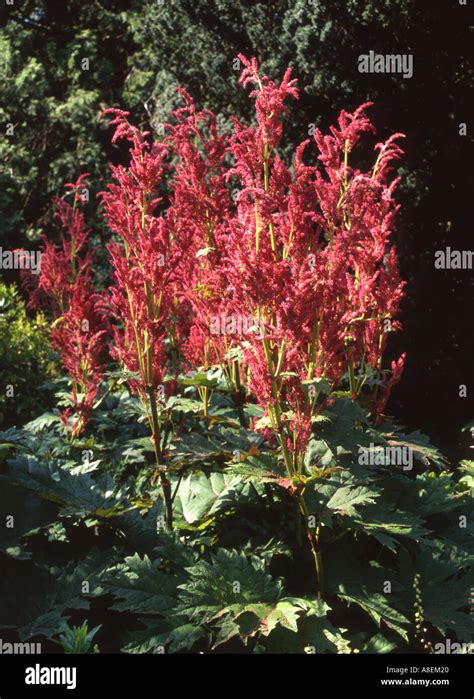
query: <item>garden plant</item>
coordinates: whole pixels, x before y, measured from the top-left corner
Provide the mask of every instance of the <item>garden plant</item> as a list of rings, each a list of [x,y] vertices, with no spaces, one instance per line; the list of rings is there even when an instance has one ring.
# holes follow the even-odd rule
[[[410,289],[400,277],[393,235],[398,212],[396,164],[404,157],[400,132],[378,143],[367,102],[350,113],[343,110],[327,134],[314,126],[291,151],[281,148],[287,104],[298,99],[298,85],[289,68],[278,83],[260,72],[256,59],[239,55],[241,87],[253,104],[255,116],[250,124],[233,117],[224,125],[180,88],[181,102],[155,136],[135,126],[131,114],[116,108],[105,109],[111,140],[124,153],[123,164],[113,165],[98,199],[106,235],[107,278],[97,272],[96,260],[105,256],[87,222],[88,174],[84,172],[54,203],[59,231],[42,236],[40,274],[22,273],[24,289],[55,354],[49,380],[56,397],[56,408],[0,434],[1,480],[11,502],[11,524],[0,550],[6,573],[1,580],[3,639],[38,641],[66,652],[195,652],[300,653],[437,652],[438,643],[470,643],[469,592],[473,585],[471,521],[474,461],[452,466],[419,430],[409,433],[388,414],[391,390],[402,379],[406,354],[386,360],[391,334],[401,330],[400,307]],[[47,351],[42,344],[41,363],[47,365]]]

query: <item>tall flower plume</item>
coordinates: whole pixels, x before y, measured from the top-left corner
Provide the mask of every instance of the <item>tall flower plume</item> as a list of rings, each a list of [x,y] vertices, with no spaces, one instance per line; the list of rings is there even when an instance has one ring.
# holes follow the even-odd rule
[[[72,204],[65,198],[56,198],[54,202],[56,207],[55,215],[61,226],[60,246],[44,235],[42,239],[41,271],[37,278],[28,277],[25,281],[30,290],[30,307],[43,307],[54,319],[51,331],[51,344],[59,353],[62,365],[72,382],[72,391],[70,397],[71,406],[61,413],[61,418],[70,436],[74,438],[81,434],[88,423],[99,392],[100,385],[104,372],[108,325],[100,310],[100,298],[95,291],[92,273],[93,251],[89,247],[89,234],[82,209],[88,174],[84,173],[73,183],[67,183],[66,188],[73,198]]]

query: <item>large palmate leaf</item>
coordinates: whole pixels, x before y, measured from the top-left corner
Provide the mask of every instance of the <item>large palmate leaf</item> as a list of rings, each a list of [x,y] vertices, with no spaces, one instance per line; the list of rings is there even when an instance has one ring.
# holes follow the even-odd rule
[[[136,555],[125,558],[124,562],[108,569],[101,580],[101,586],[105,592],[113,594],[116,599],[111,608],[120,611],[129,611],[138,614],[166,614],[173,608],[177,597],[177,586],[183,579],[167,574],[161,570],[161,559],[151,561],[147,555],[142,556]]]
[[[362,653],[377,654],[382,654],[389,653],[397,647],[397,643],[392,640],[387,638],[381,634],[375,634],[368,639],[364,643],[362,640],[363,645],[361,651]]]
[[[408,641],[408,634],[409,620],[400,612],[394,607],[390,600],[382,594],[367,590],[362,583],[358,588],[344,585],[341,585],[338,593],[338,597],[344,600],[349,604],[355,604],[364,610],[373,620],[379,627],[383,621],[387,626],[395,631],[404,639]]]
[[[285,470],[281,464],[279,464],[274,456],[266,454],[260,454],[256,456],[246,454],[242,456],[240,461],[227,466],[225,472],[236,476],[243,481],[251,481],[255,483],[275,483],[280,479],[287,476]]]
[[[312,437],[309,442],[305,455],[305,465],[308,469],[311,465],[316,465],[321,467],[336,466],[338,463],[338,457],[341,453],[343,454],[347,453],[345,449],[336,448],[334,453],[325,439],[316,439]]]
[[[209,475],[202,473],[193,473],[182,479],[179,486],[176,499],[176,512],[181,512],[185,520],[189,523],[194,523],[201,519],[214,515],[223,510],[231,508],[246,501],[251,501],[255,499],[255,492],[249,484],[245,483],[237,476],[224,473],[213,473]]]
[[[431,444],[429,438],[424,434],[418,430],[409,434],[405,434],[399,431],[387,436],[390,444],[403,447],[408,447],[413,453],[415,457],[425,465],[433,464],[440,468],[445,468],[447,463],[445,458],[436,447]]]
[[[204,627],[189,623],[182,623],[177,616],[171,620],[160,618],[143,619],[142,622],[145,628],[128,633],[121,651],[136,654],[151,653],[160,654],[165,652],[172,653],[191,649],[199,640],[211,637],[209,631]]]
[[[219,387],[219,390],[229,390],[227,384],[223,378],[222,371],[219,369],[215,369],[205,372],[194,371],[187,374],[179,376],[178,379],[179,384],[185,386],[197,386],[210,388],[214,389]]]
[[[378,501],[374,504],[370,504],[352,518],[352,522],[356,528],[375,538],[383,545],[395,553],[402,537],[409,538],[417,542],[431,533],[423,525],[423,519],[416,514],[401,510],[388,503]]]
[[[51,427],[53,425],[60,425],[61,423],[59,413],[50,412],[46,412],[36,418],[25,425],[23,429],[24,430],[33,434],[36,434],[47,428]]]
[[[190,433],[185,433],[176,444],[174,444],[171,453],[171,465],[174,470],[178,470],[178,467],[189,466],[200,464],[204,462],[216,462],[221,463],[231,460],[233,456],[231,445],[225,445],[214,437],[213,439],[208,438],[197,432]]]
[[[25,429],[10,428],[10,429],[0,432],[0,445],[2,448],[2,457],[5,453],[5,457],[10,456],[14,450],[31,456],[41,454],[48,450],[51,447],[57,447],[58,440],[53,440],[51,435],[46,431],[32,432]]]
[[[328,614],[331,610],[327,604],[319,599],[292,597],[285,597],[280,600],[272,611],[260,622],[258,643],[254,652],[281,653],[331,653],[350,652],[349,642],[342,634],[328,619]]]
[[[463,494],[457,494],[455,483],[451,474],[443,473],[438,475],[434,473],[423,473],[418,476],[416,482],[416,490],[418,497],[416,507],[417,512],[424,516],[434,515],[458,508],[465,502],[472,508],[472,500],[468,491]]]
[[[296,604],[292,599],[281,599],[276,604],[274,608],[265,616],[260,620],[259,631],[265,636],[269,636],[278,625],[295,632],[299,629],[297,624],[299,615],[302,613],[302,608]]]
[[[295,597],[283,597],[281,583],[273,579],[265,569],[264,562],[254,557],[248,557],[234,551],[221,550],[208,561],[201,561],[187,570],[190,579],[179,587],[183,592],[177,610],[180,616],[188,618],[192,624],[204,625],[214,630],[215,638],[213,648],[238,635],[244,642],[250,637],[259,636],[264,646],[273,649],[282,641],[293,652],[303,652],[305,645],[313,646],[314,652],[337,651],[337,645],[343,641],[342,637],[327,619],[328,606],[320,600],[314,600]],[[280,637],[281,629],[295,635],[293,639],[286,634]]]
[[[179,412],[197,414],[201,413],[203,409],[202,401],[195,399],[177,395],[179,396],[171,396],[168,400],[166,404],[166,408],[172,409]]]
[[[460,465],[459,469],[463,475],[459,480],[459,483],[464,487],[471,490],[471,495],[474,495],[474,461],[470,460],[463,460]]]
[[[329,422],[324,422],[318,425],[318,437],[324,440],[333,454],[356,454],[360,446],[369,446],[371,438],[364,428],[368,423],[366,414],[358,404],[354,402],[348,397],[339,397],[335,401],[324,413],[326,417],[330,418]]]
[[[209,419],[210,425],[206,435],[195,431],[182,433],[179,439],[172,443],[170,447],[170,465],[173,471],[187,470],[198,465],[202,468],[204,466],[220,466],[240,460],[242,456],[255,452],[255,444],[258,439],[254,433],[241,428],[238,424],[228,420],[227,418],[220,420],[210,415]],[[226,423],[211,426],[213,421]]]
[[[302,610],[284,601],[280,603],[281,585],[266,572],[264,563],[256,558],[250,558],[232,551],[221,550],[208,561],[196,561],[195,555],[188,550],[182,557],[183,564],[190,557],[195,560],[185,571],[181,570],[178,575],[162,572],[162,559],[151,561],[146,557],[130,557],[110,571],[110,576],[105,578],[105,588],[121,600],[113,605],[113,609],[133,611],[139,614],[158,614],[165,619],[155,624],[148,622],[146,629],[140,633],[137,640],[127,644],[123,649],[129,652],[155,652],[165,644],[168,651],[173,652],[190,647],[201,638],[213,633],[215,646],[223,643],[237,634],[244,638],[261,626],[261,632],[267,635],[279,624],[296,631],[296,617]],[[171,548],[179,544],[170,537],[159,550],[160,556],[172,553]]]
[[[245,612],[250,612],[261,618],[275,606],[281,596],[282,586],[280,582],[274,580],[266,570],[264,562],[255,557],[249,558],[239,552],[220,549],[209,561],[201,560],[195,565],[187,569],[189,580],[181,586],[182,596],[180,603],[180,612],[201,623],[207,623],[227,615],[233,621]]]
[[[326,504],[327,509],[331,510],[339,514],[352,515],[356,515],[356,506],[360,506],[372,503],[380,494],[375,490],[363,486],[351,487],[347,486],[338,488]]]
[[[147,555],[134,554],[106,571],[101,580],[103,589],[117,598],[112,608],[121,611],[130,611],[140,615],[149,614],[169,615],[172,611],[179,593],[177,586],[186,580],[185,568],[196,563],[197,554],[183,543],[176,533],[160,529],[155,537],[156,546],[151,558]]]
[[[110,476],[105,475],[96,481],[86,473],[66,469],[54,461],[44,463],[29,455],[21,455],[14,459],[8,461],[9,466],[7,474],[0,474],[0,478],[6,478],[12,483],[31,492],[38,497],[58,505],[64,514],[79,516],[94,516],[100,518],[110,517],[120,512],[124,505],[122,495],[114,493],[115,485]]]

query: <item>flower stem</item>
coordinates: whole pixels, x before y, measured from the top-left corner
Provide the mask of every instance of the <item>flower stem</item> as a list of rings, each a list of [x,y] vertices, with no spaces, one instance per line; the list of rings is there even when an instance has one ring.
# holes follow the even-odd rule
[[[165,507],[165,520],[166,524],[169,529],[173,529],[173,517],[171,491],[171,485],[167,477],[165,465],[163,463],[163,457],[160,444],[161,435],[160,424],[156,404],[156,395],[153,387],[149,387],[148,392],[150,403],[151,413],[152,439],[154,447],[156,463],[161,485]]]
[[[319,543],[319,525],[310,528],[309,521],[309,514],[303,492],[298,497],[301,512],[305,521],[305,524],[313,558],[318,586],[318,597],[323,599],[325,591],[325,584],[323,564]]]

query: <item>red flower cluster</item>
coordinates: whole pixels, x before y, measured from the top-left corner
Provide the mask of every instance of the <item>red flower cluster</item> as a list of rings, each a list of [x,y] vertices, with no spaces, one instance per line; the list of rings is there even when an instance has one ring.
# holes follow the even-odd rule
[[[82,174],[76,182],[65,185],[73,195],[73,205],[64,198],[55,200],[56,208],[55,216],[59,218],[62,230],[61,245],[57,246],[44,235],[43,240],[40,272],[35,287],[31,289],[30,307],[45,307],[54,317],[51,333],[51,345],[59,352],[62,364],[73,384],[70,400],[73,405],[61,413],[61,418],[72,438],[78,436],[87,425],[97,397],[104,370],[104,353],[107,342],[107,324],[100,311],[100,299],[95,292],[91,271],[93,260],[93,252],[86,249],[89,237],[81,208],[87,174]],[[31,286],[36,281],[29,275],[27,283]]]
[[[165,215],[173,237],[180,252],[176,293],[180,305],[189,321],[183,336],[182,353],[191,367],[209,368],[213,364],[219,363],[224,364],[226,338],[209,334],[209,327],[225,292],[225,284],[221,272],[221,261],[227,227],[226,213],[232,203],[225,179],[227,171],[224,162],[227,151],[226,139],[218,134],[215,116],[209,111],[197,111],[192,99],[184,90],[180,90],[186,106],[172,113],[174,124],[168,124],[166,142],[170,150],[173,166],[173,178],[171,182],[170,205]]]
[[[285,165],[276,151],[281,138],[285,99],[299,96],[289,70],[279,86],[257,72],[257,64],[240,56],[245,67],[240,78],[243,85],[253,84],[257,118],[257,127],[246,127],[234,120],[234,131],[228,146],[234,161],[227,178],[236,178],[240,185],[235,208],[229,208],[222,216],[228,234],[218,237],[221,276],[227,280],[226,293],[218,309],[241,316],[251,316],[263,333],[237,337],[249,368],[248,386],[269,414],[273,428],[286,444],[292,470],[302,467],[297,461],[305,451],[315,413],[322,405],[311,381],[324,376],[334,387],[346,374],[354,399],[359,395],[370,370],[379,372],[388,332],[397,328],[396,316],[403,294],[395,252],[388,245],[396,207],[392,195],[398,180],[387,182],[390,165],[402,152],[395,142],[402,134],[397,134],[375,148],[380,151],[373,167],[366,173],[349,165],[349,155],[364,132],[374,131],[363,106],[351,114],[342,111],[337,126],[325,137],[316,129],[315,139],[323,169],[302,162],[309,140],[297,147],[291,169]],[[399,369],[381,394],[385,396],[400,374]]]
[[[336,126],[326,135],[315,129],[313,145],[309,139],[297,146],[292,163],[285,163],[278,151],[282,135],[286,99],[299,97],[296,82],[288,68],[280,85],[259,74],[256,60],[239,56],[244,67],[239,81],[255,100],[256,124],[248,127],[234,118],[232,135],[218,133],[215,116],[208,110],[198,111],[189,95],[181,89],[184,106],[173,112],[164,137],[157,143],[129,123],[127,113],[116,109],[107,110],[116,129],[112,139],[130,142],[130,165],[112,167],[113,181],[102,194],[105,217],[115,238],[108,244],[114,279],[107,302],[115,322],[111,355],[135,376],[129,382],[147,410],[155,446],[160,449],[160,400],[164,397],[163,384],[173,390],[179,372],[220,364],[235,391],[244,384],[266,411],[261,426],[271,430],[280,443],[289,474],[300,473],[313,422],[329,392],[347,382],[353,399],[386,376],[381,363],[389,332],[400,327],[396,319],[403,294],[396,254],[390,243],[396,206],[393,195],[398,181],[389,179],[390,167],[401,154],[398,133],[374,147],[378,153],[371,168],[361,171],[353,163],[353,153],[362,137],[375,130],[366,114],[367,103],[351,114],[342,110]],[[62,320],[52,335],[56,346],[69,349],[63,360],[73,380],[92,396],[94,391],[85,376],[97,383],[104,332],[96,318],[97,304],[90,292],[90,254],[80,256],[88,237],[77,202],[82,179],[75,186],[75,206],[60,202],[59,215],[68,234],[59,250],[46,241],[39,287],[54,303]],[[374,399],[373,412],[378,420],[403,367],[403,357],[392,365],[392,373]],[[78,322],[87,318],[92,332],[85,342],[77,330]]]
[[[137,374],[130,384],[145,406],[150,400],[155,408],[158,397],[163,397],[162,387],[166,374],[176,369],[169,360],[175,356],[174,348],[168,345],[175,343],[180,324],[175,315],[175,291],[179,250],[171,238],[169,225],[159,210],[164,202],[158,193],[166,167],[165,160],[169,150],[163,143],[148,143],[148,133],[142,133],[127,122],[128,113],[113,108],[105,112],[114,116],[110,123],[116,127],[113,142],[123,138],[130,142],[130,167],[111,166],[114,181],[101,196],[109,229],[118,237],[108,245],[112,263],[114,283],[110,291],[110,306],[117,323],[114,327],[114,340],[111,346],[111,355],[128,370]]]
[[[318,396],[321,376],[334,388],[346,379],[355,400],[369,377],[382,376],[382,357],[389,332],[398,328],[396,318],[403,293],[395,251],[389,245],[396,205],[392,196],[398,180],[388,181],[390,166],[401,154],[396,134],[375,148],[379,154],[367,172],[350,165],[349,158],[363,134],[375,131],[366,114],[367,103],[351,114],[343,112],[328,136],[316,129],[314,139],[321,167],[303,162],[310,145],[309,139],[298,146],[291,166],[286,165],[278,153],[287,98],[298,98],[296,83],[288,69],[279,85],[259,74],[256,60],[238,56],[244,65],[240,83],[253,86],[257,123],[249,127],[235,120],[231,137],[219,136],[214,115],[208,111],[198,112],[189,94],[180,90],[186,104],[174,113],[162,143],[152,143],[128,123],[126,114],[113,109],[115,137],[131,141],[131,167],[113,167],[114,183],[103,196],[109,227],[122,241],[109,244],[116,282],[112,290],[112,306],[120,325],[116,328],[114,356],[142,378],[134,387],[146,399],[172,368],[221,365],[232,384],[228,358],[240,350],[240,377],[265,409],[271,427],[280,441],[290,473],[300,469],[314,418],[325,402]],[[401,375],[402,359],[380,393],[374,413],[379,418],[391,388]],[[169,169],[168,189],[164,176]]]

